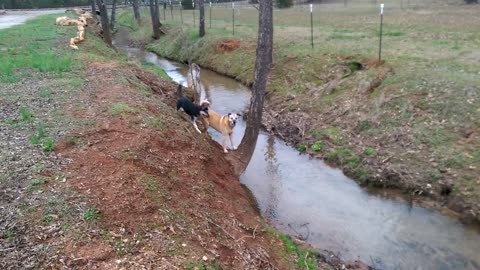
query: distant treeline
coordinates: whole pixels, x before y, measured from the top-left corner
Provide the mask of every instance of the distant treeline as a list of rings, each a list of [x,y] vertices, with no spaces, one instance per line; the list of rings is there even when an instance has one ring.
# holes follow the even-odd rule
[[[91,6],[91,0],[0,0],[0,9],[23,9],[46,8],[57,8],[79,6]],[[179,0],[160,0],[160,3],[165,3],[169,4],[170,2],[174,4],[178,4]],[[132,0],[117,0],[117,4],[130,4]],[[183,6],[191,6],[191,0],[182,0]],[[231,2],[231,0],[211,0],[213,3],[220,2]],[[139,0],[140,4],[147,5],[149,2],[149,0]],[[105,1],[109,6],[112,2],[112,0],[107,0]],[[205,2],[210,2],[210,0],[207,0]]]
[[[7,9],[22,9],[43,8],[54,8],[78,6],[90,6],[92,0],[0,0],[0,9],[4,8]]]

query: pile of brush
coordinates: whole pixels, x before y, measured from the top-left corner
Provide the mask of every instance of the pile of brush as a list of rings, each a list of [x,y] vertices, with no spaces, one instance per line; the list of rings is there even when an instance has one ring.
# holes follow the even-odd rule
[[[79,18],[78,19],[74,19],[67,17],[69,16],[64,16],[56,18],[56,25],[67,26],[73,25],[77,25],[77,36],[74,37],[70,39],[70,47],[74,49],[78,49],[77,43],[82,42],[85,38],[85,27],[88,25],[87,21],[93,18],[93,16],[91,12],[80,9],[73,9],[71,10],[66,10],[72,12],[79,16]]]

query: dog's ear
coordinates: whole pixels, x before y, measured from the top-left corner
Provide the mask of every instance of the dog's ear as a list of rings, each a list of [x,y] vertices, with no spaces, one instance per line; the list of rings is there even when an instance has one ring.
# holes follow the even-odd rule
[[[231,114],[232,113],[228,113],[227,116],[230,116]]]
[[[238,114],[236,115],[241,116],[243,115],[238,113]]]

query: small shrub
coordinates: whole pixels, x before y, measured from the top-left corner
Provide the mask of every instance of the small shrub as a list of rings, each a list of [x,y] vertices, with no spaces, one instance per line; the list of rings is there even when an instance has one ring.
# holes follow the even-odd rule
[[[193,5],[192,1],[186,0],[188,1],[181,1],[182,8],[185,10],[191,10],[193,9]]]
[[[364,152],[365,155],[370,156],[374,155],[375,151],[373,148],[369,147],[365,147]]]
[[[276,0],[275,3],[276,7],[279,8],[288,8],[292,6],[293,6],[293,0]]]
[[[321,141],[316,141],[311,147],[312,150],[316,152],[321,151],[322,149],[322,145]]]
[[[351,72],[353,73],[359,70],[362,70],[363,67],[361,63],[357,62],[349,62],[347,65]]]
[[[301,152],[305,152],[307,149],[306,145],[304,144],[298,144],[296,147],[297,150]]]
[[[100,217],[100,212],[95,208],[89,208],[83,215],[84,220],[89,221],[98,220]]]

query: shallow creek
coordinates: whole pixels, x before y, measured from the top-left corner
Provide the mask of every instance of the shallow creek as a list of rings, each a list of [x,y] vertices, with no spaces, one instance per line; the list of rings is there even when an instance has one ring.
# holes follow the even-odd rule
[[[330,167],[323,162],[298,153],[295,149],[265,132],[261,132],[252,158],[245,172],[240,178],[242,183],[248,187],[256,199],[260,213],[282,232],[292,235],[302,237],[315,248],[333,251],[346,260],[359,259],[378,269],[475,269],[480,270],[480,231],[462,224],[453,217],[442,214],[437,211],[412,205],[401,199],[390,199],[380,195],[367,192],[337,169]],[[202,69],[201,76],[204,92],[201,94],[212,102],[212,109],[220,113],[243,112],[248,105],[250,98],[250,90],[236,81],[208,70]],[[125,37],[117,35],[116,46],[126,51],[131,59],[150,62],[164,69],[174,81],[186,84],[187,66],[164,59],[152,53],[135,48],[129,47]],[[241,120],[235,130],[236,144],[240,142],[245,129],[245,123]],[[221,136],[210,128],[211,137],[220,142]]]

